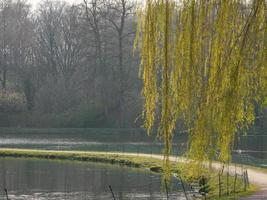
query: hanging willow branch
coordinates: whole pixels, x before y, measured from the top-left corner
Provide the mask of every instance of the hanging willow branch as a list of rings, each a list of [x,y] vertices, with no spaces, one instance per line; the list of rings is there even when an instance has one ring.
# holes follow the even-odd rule
[[[153,127],[158,127],[158,133],[165,143],[164,159],[165,171],[168,177],[169,169],[169,157],[171,150],[172,138],[177,120],[183,120],[190,130],[190,146],[187,152],[190,158],[200,164],[216,158],[226,163],[230,158],[230,148],[237,132],[248,128],[254,122],[254,105],[263,103],[266,98],[267,85],[266,34],[266,0],[253,0],[249,1],[239,0],[146,0],[145,6],[139,10],[138,28],[135,45],[141,49],[141,62],[140,73],[144,83],[143,92],[145,99],[144,111],[145,127],[150,134]],[[158,126],[155,119],[156,112],[160,112],[160,120]]]

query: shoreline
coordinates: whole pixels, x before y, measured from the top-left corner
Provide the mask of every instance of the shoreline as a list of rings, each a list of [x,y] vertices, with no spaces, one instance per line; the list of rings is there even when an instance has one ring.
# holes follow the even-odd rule
[[[95,162],[102,163],[113,164],[131,167],[136,168],[141,168],[149,170],[153,172],[160,173],[162,172],[162,156],[160,155],[139,154],[131,153],[105,152],[75,151],[67,151],[45,150],[24,149],[20,149],[0,148],[0,157],[21,158],[35,158],[39,159],[60,160],[64,160],[86,162]],[[217,197],[217,193],[218,187],[212,185],[216,185],[217,177],[213,180],[211,180],[212,190],[211,195],[209,199],[218,199],[231,200],[238,199],[242,197],[251,195],[260,189],[257,186],[253,185],[245,191],[242,190],[242,180],[240,179],[237,180],[238,184],[238,192],[232,193],[229,195],[224,195],[220,198]],[[181,172],[187,161],[183,158],[176,157],[175,160],[170,159],[171,163],[171,169],[172,173],[177,174],[185,179],[186,183],[186,174]],[[234,177],[230,176],[229,181],[233,182]],[[216,175],[216,171],[212,173]],[[226,181],[226,175],[224,175]]]

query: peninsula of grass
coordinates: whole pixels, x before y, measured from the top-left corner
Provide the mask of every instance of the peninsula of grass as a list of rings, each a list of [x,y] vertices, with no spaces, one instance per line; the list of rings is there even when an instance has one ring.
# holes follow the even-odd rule
[[[97,162],[113,164],[121,165],[130,167],[147,169],[157,173],[162,173],[162,161],[159,159],[151,157],[142,157],[142,156],[119,153],[105,152],[93,152],[71,151],[57,151],[43,150],[21,149],[0,149],[0,157],[25,158],[49,159],[54,160],[67,160],[89,162]],[[221,178],[221,197],[218,197],[219,191],[218,176],[218,172],[214,171],[208,171],[205,173],[208,177],[208,183],[210,190],[208,194],[207,199],[216,200],[214,199],[233,200],[238,199],[242,196],[246,196],[251,194],[256,191],[257,188],[252,184],[245,192],[244,190],[244,185],[242,179],[239,178],[235,180],[235,178],[230,176],[223,175]],[[189,184],[198,181],[197,179],[192,179],[187,172],[188,167],[186,163],[171,162],[171,170],[173,174],[180,177]],[[235,192],[233,190],[235,184]],[[229,183],[226,185],[227,181]]]

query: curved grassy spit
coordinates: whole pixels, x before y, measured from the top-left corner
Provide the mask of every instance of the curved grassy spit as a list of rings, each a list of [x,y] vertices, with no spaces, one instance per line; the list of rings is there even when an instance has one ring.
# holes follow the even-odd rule
[[[21,149],[0,149],[0,157],[27,158],[50,159],[62,160],[85,161],[107,163],[113,164],[117,164],[131,167],[148,169],[155,172],[160,173],[162,172],[162,162],[160,159],[127,154],[104,152],[93,152],[71,151],[53,151],[43,150]],[[211,188],[208,199],[216,200],[214,199],[232,200],[237,199],[242,196],[246,196],[251,194],[257,190],[256,186],[252,186],[246,191],[243,190],[243,184],[241,179],[237,179],[236,184],[236,191],[235,193],[232,191],[234,183],[234,177],[229,177],[229,183],[228,188],[231,195],[226,195],[227,191],[226,185],[222,186],[222,192],[223,196],[220,198],[218,198],[218,173],[214,171],[213,172],[207,171],[210,177],[209,180],[209,184]],[[188,176],[186,170],[188,168],[185,163],[171,162],[171,168],[172,172],[179,175],[183,179],[188,182],[197,180],[191,180]],[[227,176],[226,178],[225,174],[222,178],[222,182],[226,183]]]

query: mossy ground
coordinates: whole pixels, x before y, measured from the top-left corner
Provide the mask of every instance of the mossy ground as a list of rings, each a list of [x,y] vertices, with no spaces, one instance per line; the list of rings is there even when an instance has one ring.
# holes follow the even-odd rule
[[[71,151],[58,151],[36,150],[12,149],[0,149],[0,157],[31,158],[63,160],[83,161],[98,162],[116,164],[123,165],[131,167],[149,169],[155,172],[161,172],[162,166],[162,161],[158,159],[150,157],[145,157],[134,155],[121,154],[100,152],[93,152]],[[235,181],[234,177],[228,176],[228,190],[227,187],[227,177],[225,174],[221,179],[221,192],[222,196],[220,198],[218,197],[219,191],[218,176],[218,172],[208,170],[204,170],[204,174],[208,176],[208,183],[210,186],[210,191],[207,199],[217,200],[216,199],[228,200],[232,200],[237,199],[242,196],[250,195],[257,190],[256,186],[252,185],[244,192],[244,185],[242,180],[238,178],[236,181],[235,193],[233,190]],[[188,170],[189,169],[188,164],[183,163],[171,162],[171,169],[172,173],[178,174],[183,179],[188,182],[193,182],[198,180],[192,179]]]

